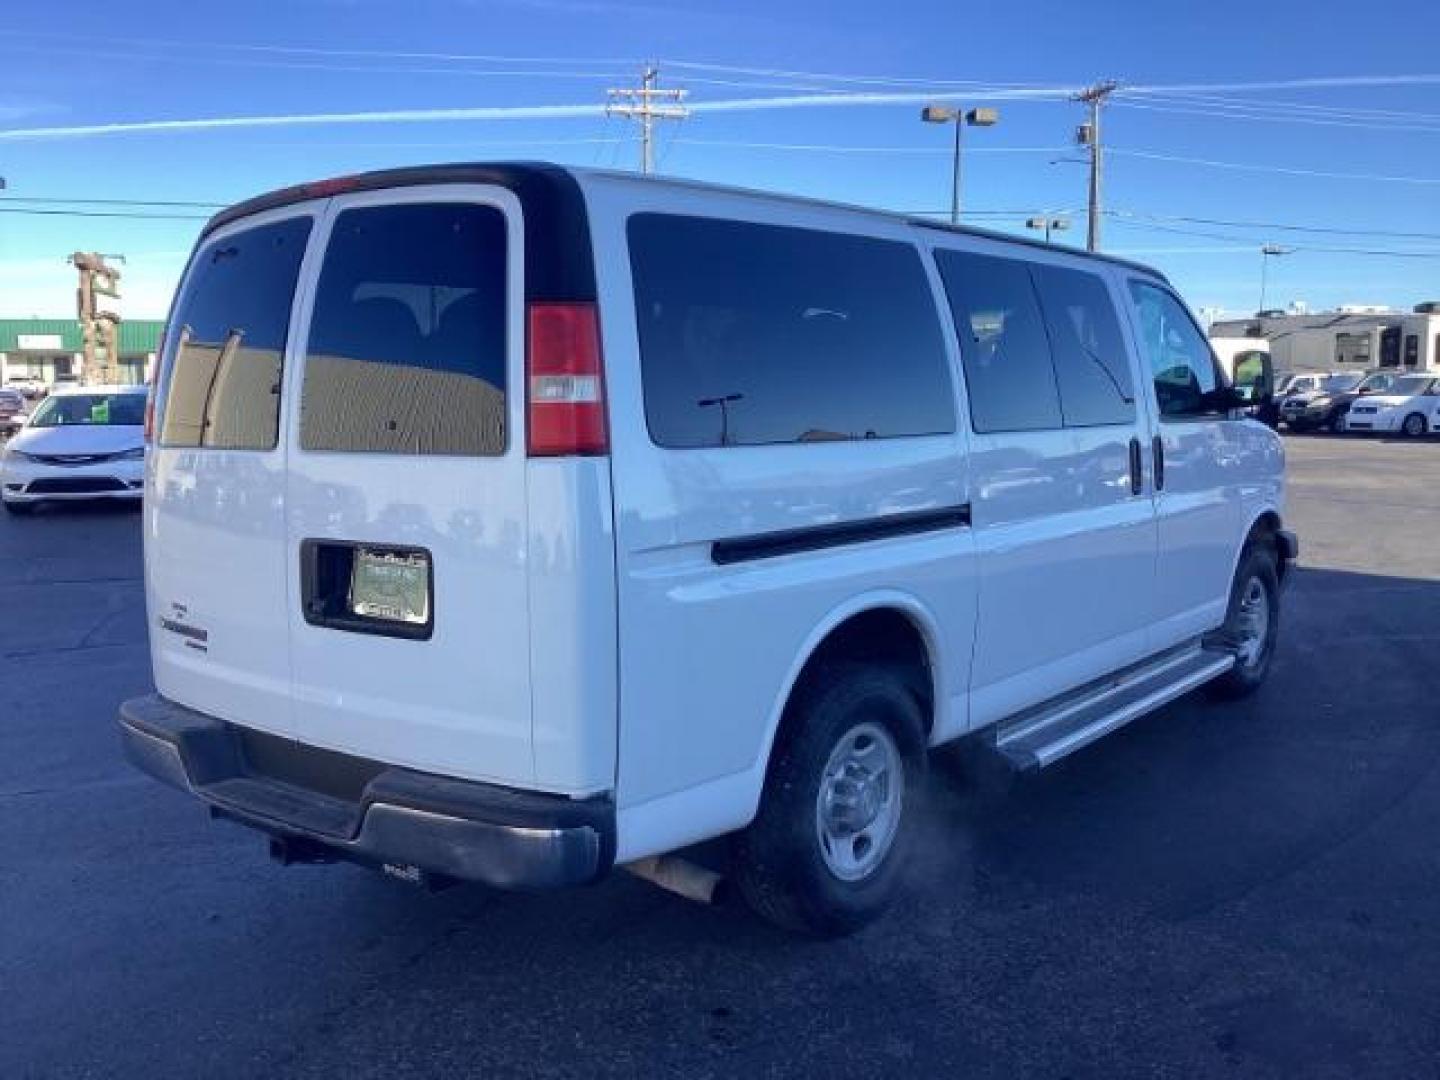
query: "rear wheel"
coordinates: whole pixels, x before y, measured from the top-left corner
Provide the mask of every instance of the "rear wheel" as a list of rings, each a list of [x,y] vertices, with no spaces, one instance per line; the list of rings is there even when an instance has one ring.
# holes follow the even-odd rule
[[[783,928],[815,936],[832,937],[854,932],[882,914],[898,894],[911,840],[913,817],[927,767],[921,710],[899,674],[883,666],[845,665],[822,670],[806,680],[782,725],[756,819],[735,841],[733,875],[742,896],[758,914]]]
[[[1277,638],[1279,621],[1279,585],[1274,552],[1259,544],[1252,544],[1245,552],[1233,583],[1226,620],[1218,634],[1218,643],[1233,652],[1236,658],[1234,666],[1210,684],[1211,695],[1229,699],[1246,696],[1258,689],[1268,675]]]
[[[1425,434],[1429,428],[1426,419],[1421,413],[1412,413],[1406,417],[1402,424],[1402,433],[1409,437],[1419,437]]]

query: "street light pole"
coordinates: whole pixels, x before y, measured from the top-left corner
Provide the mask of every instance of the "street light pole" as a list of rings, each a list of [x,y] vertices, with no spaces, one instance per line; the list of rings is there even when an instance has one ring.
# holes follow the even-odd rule
[[[955,133],[952,166],[952,185],[950,219],[951,225],[959,225],[961,206],[963,130],[965,125],[987,127],[996,125],[999,118],[998,110],[991,108],[973,108],[968,110],[935,105],[929,105],[922,110],[922,121],[930,123],[954,123]]]
[[[950,223],[957,226],[960,220],[962,169],[962,135],[964,125],[957,116],[955,123],[955,135],[953,159],[951,207],[950,214]]]

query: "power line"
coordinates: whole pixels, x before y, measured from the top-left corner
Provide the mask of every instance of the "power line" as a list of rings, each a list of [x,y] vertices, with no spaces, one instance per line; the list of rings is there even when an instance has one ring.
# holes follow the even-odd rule
[[[1421,85],[1440,85],[1440,74],[1423,73],[1419,74],[1398,74],[1359,76],[1321,76],[1222,83],[1200,83],[1157,85],[1134,85],[1125,87],[1128,94],[1244,92],[1258,90],[1293,90],[1408,86]]]
[[[1148,103],[1127,99],[1121,99],[1114,102],[1117,106],[1129,109],[1179,115],[1205,116],[1214,119],[1242,119],[1280,123],[1289,123],[1342,128],[1393,131],[1409,131],[1423,133],[1440,133],[1440,125],[1391,124],[1383,125],[1368,120],[1351,120],[1291,114],[1280,112],[1271,114],[1231,109]]]
[[[1356,180],[1370,182],[1392,182],[1428,185],[1440,184],[1440,177],[1426,177],[1338,172],[1305,168],[1234,162],[1168,154],[1152,151],[1110,147],[1109,153],[1141,159],[1214,168],[1263,172],[1330,179]]]
[[[922,146],[824,144],[697,139],[678,136],[674,141],[678,145],[704,146],[722,148],[853,154],[899,154],[950,155],[954,152],[948,147]],[[966,153],[1023,153],[1052,154],[1065,152],[1069,147],[991,146],[967,148]]]
[[[1294,244],[1288,249],[1295,252],[1401,258],[1440,259],[1440,250],[1429,251],[1347,247],[1303,244]],[[1124,212],[1113,211],[1108,214],[1120,225],[1136,229],[1151,230],[1229,242],[1239,241],[1239,237],[1184,227],[1143,221],[1129,220]],[[1251,246],[1258,248],[1264,241],[1257,238]]]
[[[364,57],[386,59],[410,59],[444,61],[531,64],[562,64],[576,63],[629,67],[636,63],[635,58],[586,58],[547,56],[522,57],[493,54],[360,49],[340,49],[329,47],[293,46],[264,43],[209,42],[146,38],[107,38],[113,43],[129,46],[176,48],[189,51],[202,50],[212,53],[217,50],[230,50],[243,52],[344,57]],[[67,33],[11,30],[0,32],[0,36],[53,40],[74,41],[74,34]]]
[[[1426,122],[1440,122],[1440,114],[1424,113],[1402,110],[1360,108],[1353,106],[1340,107],[1319,105],[1283,100],[1260,100],[1208,94],[1191,94],[1177,93],[1162,95],[1145,95],[1147,99],[1196,104],[1270,110],[1280,110],[1353,119],[1369,119]]]
[[[149,200],[114,198],[39,197],[27,196],[0,196],[0,203],[18,203],[48,205],[106,205],[136,207],[195,208],[220,209],[229,204],[225,203],[193,201],[185,200]]]
[[[45,208],[33,207],[29,208],[0,206],[0,214],[25,216],[107,218],[142,220],[186,220],[203,221],[208,220],[211,215],[199,214],[145,213],[115,210],[111,211],[72,209]]]
[[[1114,211],[1116,215],[1139,219],[1167,222],[1177,222],[1240,228],[1259,228],[1269,230],[1329,235],[1367,236],[1406,239],[1440,240],[1440,233],[1391,231],[1375,229],[1362,229],[1256,221],[1242,221],[1183,215],[1172,215],[1131,211]]]

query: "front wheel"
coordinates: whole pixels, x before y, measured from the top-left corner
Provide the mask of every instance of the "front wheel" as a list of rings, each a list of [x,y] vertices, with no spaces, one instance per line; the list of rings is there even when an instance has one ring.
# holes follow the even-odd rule
[[[1228,699],[1243,697],[1256,691],[1268,676],[1278,635],[1280,590],[1274,553],[1261,546],[1251,544],[1242,558],[1232,587],[1226,619],[1217,636],[1219,645],[1232,651],[1235,656],[1235,666],[1210,684],[1211,695]]]
[[[1412,413],[1406,417],[1402,424],[1402,431],[1405,436],[1413,438],[1423,436],[1428,428],[1427,422],[1424,416],[1418,413]]]
[[[926,766],[925,742],[921,710],[900,674],[882,666],[848,665],[821,670],[808,679],[789,708],[778,737],[757,817],[735,841],[733,874],[741,895],[755,912],[783,928],[818,937],[836,937],[856,931],[886,911],[900,889]]]

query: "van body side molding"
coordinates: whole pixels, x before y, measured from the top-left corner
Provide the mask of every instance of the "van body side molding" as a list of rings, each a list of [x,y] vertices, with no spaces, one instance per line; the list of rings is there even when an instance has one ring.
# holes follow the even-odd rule
[[[971,525],[971,505],[967,503],[954,507],[892,514],[877,518],[791,529],[718,540],[712,544],[711,558],[716,565],[726,565],[876,540],[944,530],[967,528]]]

